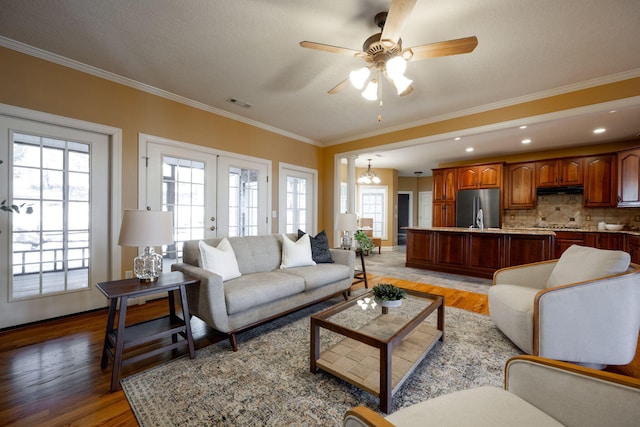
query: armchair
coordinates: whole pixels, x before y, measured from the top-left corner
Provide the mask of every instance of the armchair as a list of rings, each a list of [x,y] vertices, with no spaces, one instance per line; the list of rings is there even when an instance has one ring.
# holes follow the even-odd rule
[[[605,250],[573,245],[557,260],[548,261],[506,268],[496,271],[488,296],[490,315],[497,327],[515,344],[526,353],[552,359],[567,361],[601,369],[608,365],[621,365],[629,363],[634,357],[640,329],[640,265],[630,264],[630,255],[622,251]]]
[[[351,409],[344,415],[343,427],[441,426],[493,426],[602,426],[606,425],[635,426],[640,418],[640,379],[633,378],[558,361],[531,356],[518,356],[506,362],[504,389],[486,386],[456,392],[438,397],[398,410],[385,418],[368,408],[362,406]]]

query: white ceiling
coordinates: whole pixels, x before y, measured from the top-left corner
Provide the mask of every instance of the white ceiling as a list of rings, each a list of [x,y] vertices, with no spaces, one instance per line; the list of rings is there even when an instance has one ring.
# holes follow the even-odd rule
[[[76,67],[89,66],[174,95],[200,104],[205,108],[318,145],[329,145],[368,135],[373,135],[581,88],[640,76],[640,5],[637,0],[419,0],[402,32],[403,47],[407,47],[475,35],[479,46],[469,54],[409,62],[406,75],[414,80],[414,93],[400,98],[384,87],[384,108],[363,99],[352,86],[332,96],[327,91],[348,76],[348,72],[365,64],[361,59],[301,48],[299,42],[305,40],[356,49],[378,29],[373,22],[374,14],[388,10],[391,0],[219,0],[215,1],[135,0],[0,0],[0,44],[29,52],[29,45],[77,62]],[[428,172],[440,162],[595,143],[634,139],[640,131],[640,97],[608,104],[479,129],[414,141],[402,141],[371,153],[359,153],[358,167],[373,157],[373,166],[399,169],[400,175],[413,176],[414,170]],[[249,110],[226,102],[231,97],[254,105]],[[606,133],[596,136],[591,132],[596,125],[608,128]],[[523,136],[533,139],[530,145],[519,144]],[[469,146],[476,148],[472,154],[463,150]],[[530,125],[525,131],[517,127],[522,124]]]

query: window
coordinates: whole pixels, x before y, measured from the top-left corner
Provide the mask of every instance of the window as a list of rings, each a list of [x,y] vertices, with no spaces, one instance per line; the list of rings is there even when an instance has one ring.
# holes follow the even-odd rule
[[[386,220],[387,196],[388,190],[386,186],[359,186],[360,190],[360,218],[373,218],[373,236],[387,239]]]
[[[309,230],[307,225],[309,212],[307,200],[309,187],[307,179],[294,176],[287,176],[286,226],[286,233],[296,233],[298,229],[303,230]]]
[[[14,215],[13,220],[12,236],[13,254],[12,268],[13,276],[11,299],[19,299],[80,289],[89,288],[90,184],[90,144],[24,134],[14,133],[13,138],[13,175],[12,184],[13,204],[29,206],[34,212],[29,215]]]
[[[229,168],[229,221],[228,236],[240,236],[259,235],[259,229],[258,218],[259,206],[258,192],[259,188],[258,184],[259,170],[241,168],[233,166]]]

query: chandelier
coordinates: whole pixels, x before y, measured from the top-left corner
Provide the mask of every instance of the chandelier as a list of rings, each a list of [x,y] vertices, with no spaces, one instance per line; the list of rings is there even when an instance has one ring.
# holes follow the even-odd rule
[[[358,178],[357,183],[362,184],[380,184],[381,182],[380,178],[378,177],[376,172],[375,171],[371,169],[371,159],[368,159],[368,167],[366,171]]]

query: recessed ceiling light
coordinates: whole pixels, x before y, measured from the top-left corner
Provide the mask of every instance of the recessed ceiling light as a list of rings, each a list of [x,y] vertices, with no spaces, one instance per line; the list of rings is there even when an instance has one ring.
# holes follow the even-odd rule
[[[518,128],[522,129],[526,129],[527,127],[527,125],[523,125]]]
[[[531,143],[532,140],[530,139],[524,139],[520,142],[523,144],[527,144]]]
[[[609,113],[613,113],[617,112],[617,110],[610,110]]]
[[[474,150],[474,148],[473,147],[470,147],[466,148],[466,151],[469,152],[473,152]]]
[[[458,141],[462,138],[458,137],[455,137],[454,140],[456,141]]]
[[[592,131],[594,132],[592,133],[599,134],[603,133],[607,130],[604,128],[598,128]]]

